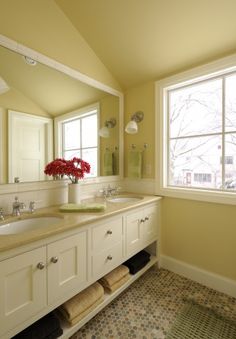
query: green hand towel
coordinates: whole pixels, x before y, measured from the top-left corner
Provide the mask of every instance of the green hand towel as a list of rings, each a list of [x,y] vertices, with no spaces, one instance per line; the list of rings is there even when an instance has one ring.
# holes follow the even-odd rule
[[[113,174],[115,175],[119,175],[119,151],[117,150],[115,150],[113,154]]]
[[[60,211],[65,212],[99,212],[104,211],[106,207],[105,204],[93,203],[76,204],[72,203],[68,203],[68,204],[63,205],[60,207]]]
[[[141,178],[142,176],[142,152],[140,151],[135,151],[133,150],[129,152],[128,167],[128,177],[133,178]]]
[[[106,151],[104,154],[104,171],[103,175],[106,176],[113,175],[113,153],[110,151]]]

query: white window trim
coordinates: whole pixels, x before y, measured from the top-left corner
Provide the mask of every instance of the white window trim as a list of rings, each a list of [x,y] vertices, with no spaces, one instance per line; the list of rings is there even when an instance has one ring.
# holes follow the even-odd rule
[[[163,98],[165,93],[170,89],[186,85],[193,83],[197,80],[198,81],[206,80],[216,76],[222,75],[226,72],[236,72],[236,54],[235,54],[210,63],[206,64],[164,79],[156,82],[155,85],[155,112],[156,122],[155,126],[156,146],[155,163],[156,173],[155,178],[156,184],[155,193],[159,195],[177,198],[196,200],[203,201],[236,205],[236,192],[215,191],[208,189],[200,189],[176,187],[167,186],[167,172],[166,168],[167,164],[166,158],[167,148],[167,120],[163,112],[166,112],[166,102]]]

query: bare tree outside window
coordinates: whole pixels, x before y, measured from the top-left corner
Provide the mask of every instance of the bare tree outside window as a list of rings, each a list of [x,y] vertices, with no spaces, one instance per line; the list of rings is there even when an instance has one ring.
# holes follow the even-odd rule
[[[173,186],[203,188],[222,190],[227,189],[236,190],[236,160],[235,162],[236,152],[236,74],[226,76],[222,76],[215,79],[208,80],[168,91],[168,107],[169,139],[168,148],[169,152],[168,159],[168,185]]]

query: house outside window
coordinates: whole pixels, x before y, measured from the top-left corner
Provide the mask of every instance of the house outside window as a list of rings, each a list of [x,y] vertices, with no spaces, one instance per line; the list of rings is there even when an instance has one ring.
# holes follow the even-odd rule
[[[220,200],[219,193],[236,193],[236,90],[236,57],[225,60],[202,67],[156,82],[157,124],[157,134],[159,124],[161,128],[159,141],[160,153],[160,161],[159,182],[157,186],[157,193],[166,195],[188,197],[192,198],[197,197],[201,200],[212,201],[210,195],[216,201]],[[223,67],[224,63],[229,63],[231,67]],[[234,198],[236,204],[236,196],[229,195],[230,199]],[[200,199],[205,195],[210,198]],[[222,63],[222,68],[218,67]],[[231,65],[234,60],[234,66]]]

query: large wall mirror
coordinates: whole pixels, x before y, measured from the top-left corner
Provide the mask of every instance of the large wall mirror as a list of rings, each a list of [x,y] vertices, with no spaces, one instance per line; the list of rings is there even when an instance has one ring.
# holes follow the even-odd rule
[[[121,117],[120,96],[112,94],[100,89],[91,86],[58,70],[41,63],[5,47],[0,46],[0,104],[1,126],[1,141],[2,145],[0,183],[29,182],[50,179],[43,174],[44,166],[56,157],[70,158],[75,156],[80,157],[90,163],[92,168],[89,177],[96,177],[117,176],[121,174],[120,165],[120,127]]]

